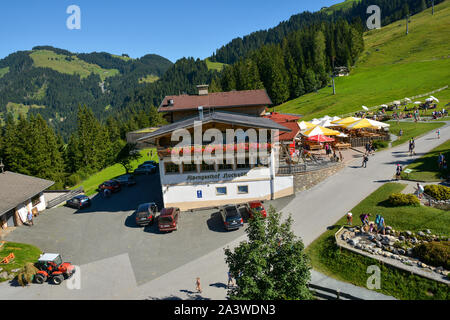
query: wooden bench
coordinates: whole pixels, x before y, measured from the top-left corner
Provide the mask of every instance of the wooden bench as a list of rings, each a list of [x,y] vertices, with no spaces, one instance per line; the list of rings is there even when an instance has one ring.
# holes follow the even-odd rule
[[[351,147],[351,144],[347,143],[337,143],[339,144],[336,144],[333,146],[339,150],[348,149]]]

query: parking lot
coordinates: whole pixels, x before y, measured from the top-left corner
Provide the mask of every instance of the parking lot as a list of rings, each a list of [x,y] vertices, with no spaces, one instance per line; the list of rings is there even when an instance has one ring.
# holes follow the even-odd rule
[[[156,174],[147,176],[138,176],[136,186],[125,187],[119,192],[114,194],[109,198],[104,198],[98,195],[93,198],[92,207],[80,210],[72,209],[65,206],[47,210],[35,219],[35,225],[31,227],[24,226],[17,229],[9,235],[6,240],[34,244],[45,252],[60,253],[65,260],[77,265],[85,265],[96,261],[121,255],[128,254],[137,283],[139,285],[154,279],[211,251],[223,246],[231,241],[244,234],[244,228],[229,232],[225,230],[218,210],[206,210],[191,212],[182,212],[179,223],[179,230],[171,233],[160,233],[156,224],[146,227],[138,227],[135,222],[134,211],[140,203],[155,202],[160,209],[162,205],[162,198],[158,174]],[[288,203],[290,199],[283,199],[283,203],[279,203],[275,207],[283,206]]]

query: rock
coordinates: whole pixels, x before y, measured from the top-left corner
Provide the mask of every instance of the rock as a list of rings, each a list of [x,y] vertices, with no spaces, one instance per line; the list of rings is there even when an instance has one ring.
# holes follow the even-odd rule
[[[348,231],[353,232],[356,230],[353,228],[348,228]]]
[[[386,230],[388,230],[392,231],[394,229],[390,226],[386,226]]]
[[[439,268],[438,266],[435,270],[440,272],[444,271],[444,269],[441,265]]]
[[[406,252],[404,251],[406,250],[400,249],[399,248],[398,253],[401,255],[405,255]]]
[[[372,241],[376,238],[372,235],[369,235],[368,238],[369,241]]]
[[[382,248],[382,245],[380,241],[376,241],[376,245],[378,248]]]
[[[8,277],[9,280],[11,280],[15,278],[15,275],[13,274],[9,274]]]
[[[357,244],[357,243],[358,242],[353,239],[349,239],[348,242],[349,245],[354,246]]]
[[[431,230],[429,229],[428,229],[424,231],[428,234],[431,234]]]
[[[359,249],[363,249],[362,248],[361,244],[357,243],[356,242],[355,248]]]
[[[392,252],[394,253],[392,254],[398,255],[399,253],[399,251],[395,248],[393,248]]]
[[[420,231],[416,234],[418,234],[418,236],[424,237],[425,235],[425,233],[421,231]]]
[[[413,243],[417,243],[418,241],[419,240],[415,237],[414,236],[411,240]]]
[[[404,232],[409,236],[413,235],[412,234],[412,233],[413,232],[409,231]]]
[[[16,269],[12,269],[11,271],[12,273],[16,273],[20,271],[21,269],[22,268],[18,268]]]
[[[407,253],[408,256],[412,256],[413,254],[413,249],[412,248],[408,248],[406,253]]]
[[[5,270],[4,272],[1,272],[0,275],[0,279],[7,279],[8,278],[8,274]]]
[[[400,237],[399,235],[399,239],[398,237],[399,241],[405,241],[405,237],[401,235]]]

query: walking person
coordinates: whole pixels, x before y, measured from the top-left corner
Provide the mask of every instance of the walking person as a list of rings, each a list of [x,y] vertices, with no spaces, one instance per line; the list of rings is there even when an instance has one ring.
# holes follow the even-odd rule
[[[445,158],[444,156],[441,152],[438,157],[438,167],[440,170],[443,166],[443,162],[444,164]]]
[[[27,219],[29,226],[34,226],[33,217],[33,215],[31,211],[29,211],[28,210]]]
[[[366,152],[363,157],[363,160],[362,167],[367,168],[367,163],[369,159],[368,155]]]
[[[439,128],[436,132],[437,134],[437,138],[440,139],[440,130]]]
[[[397,164],[396,171],[396,179],[397,181],[400,180],[401,176],[401,174],[403,170],[402,166],[399,164]]]
[[[197,277],[196,280],[196,287],[197,293],[202,293],[200,278],[201,277]]]
[[[340,150],[339,152],[339,156],[340,162],[343,162],[343,156]]]
[[[227,287],[230,288],[230,284],[231,282],[231,286],[235,286],[235,284],[232,276],[230,272],[228,272],[228,282]]]

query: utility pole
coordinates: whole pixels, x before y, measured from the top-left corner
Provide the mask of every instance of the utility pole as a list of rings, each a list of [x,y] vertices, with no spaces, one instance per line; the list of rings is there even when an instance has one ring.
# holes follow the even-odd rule
[[[409,21],[410,15],[408,15],[410,14],[406,15],[406,35],[410,34],[409,33],[409,25],[410,19]]]
[[[432,0],[432,15],[434,15],[434,0]]]
[[[332,60],[332,72],[331,76],[332,80],[333,91],[333,95],[337,94],[336,93],[335,86],[335,69],[334,62],[335,58],[333,55]]]

